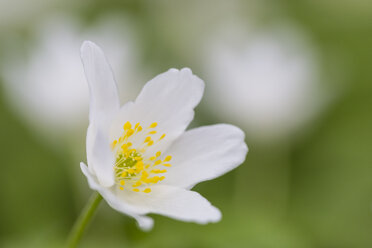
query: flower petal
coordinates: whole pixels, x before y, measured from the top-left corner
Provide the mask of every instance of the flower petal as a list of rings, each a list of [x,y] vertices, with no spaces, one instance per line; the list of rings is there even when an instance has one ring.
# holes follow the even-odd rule
[[[119,100],[116,86],[112,72],[101,49],[95,44],[89,41],[85,41],[81,48],[81,56],[85,71],[86,77],[88,82],[90,93],[90,127],[88,128],[87,139],[87,155],[91,172],[95,173],[100,183],[104,186],[108,187],[114,185],[114,179],[113,170],[114,158],[110,149],[109,130],[109,126],[115,113],[120,109]]]
[[[90,121],[93,122],[103,123],[111,121],[109,117],[110,117],[120,109],[120,103],[113,74],[102,50],[97,45],[90,41],[85,41],[81,48],[81,56],[85,72],[89,87],[90,95]]]
[[[196,184],[202,181],[214,179],[235,168],[239,165],[244,162],[248,149],[244,141],[244,135],[243,131],[232,125],[222,124],[207,126],[193,129],[185,133],[173,143],[166,153],[172,155],[171,167],[167,169],[166,178],[160,183],[185,188],[191,188]]]
[[[153,228],[154,224],[154,220],[150,217],[142,215],[132,215],[133,218],[135,218],[140,229],[142,229],[144,231],[149,231]]]
[[[122,191],[118,190],[114,187],[108,188],[102,187],[97,181],[94,175],[91,174],[85,164],[81,162],[81,169],[84,175],[87,177],[89,185],[92,189],[98,191],[111,207],[120,212],[130,216],[136,219],[141,229],[148,230],[152,228],[153,224],[152,219],[143,215],[150,213],[154,213],[159,214],[183,221],[194,222],[201,224],[205,224],[211,222],[218,222],[221,218],[221,214],[219,210],[213,206],[203,197],[199,193],[176,187],[163,185],[153,185],[151,193],[139,193],[127,190]]]
[[[148,211],[141,210],[141,208],[137,209],[130,205],[126,203],[123,199],[119,197],[115,194],[114,187],[108,188],[102,187],[98,182],[96,177],[89,171],[87,166],[83,163],[80,163],[80,166],[83,173],[87,178],[90,188],[99,192],[101,195],[112,208],[122,213],[132,217],[136,219],[138,225],[142,230],[146,231],[150,230],[153,226],[153,219],[147,216],[144,216]]]
[[[120,111],[118,118],[114,121],[111,132],[111,140],[121,137],[123,124],[129,121],[132,123],[139,123],[145,128],[155,122],[159,125],[156,128],[157,134],[153,136],[155,140],[165,133],[167,137],[162,141],[162,145],[167,146],[182,134],[192,120],[194,115],[194,109],[201,99],[204,89],[204,82],[192,73],[190,69],[186,68],[181,70],[171,69],[166,72],[159,75],[146,84],[137,98],[134,103],[125,105]]]
[[[151,193],[145,193],[127,192],[127,199],[129,204],[136,208],[145,210],[149,213],[159,214],[179,220],[204,224],[211,222],[218,222],[221,218],[221,213],[217,208],[213,206],[203,197],[199,193],[176,187],[164,185],[153,185],[151,188]]]
[[[109,187],[114,184],[114,173],[113,168],[114,162],[114,158],[113,154],[110,149],[108,136],[106,130],[102,129],[97,129],[95,124],[91,123],[88,128],[87,135],[86,143],[87,151],[87,159],[89,166],[90,172],[94,173],[97,177],[99,182],[102,186]]]

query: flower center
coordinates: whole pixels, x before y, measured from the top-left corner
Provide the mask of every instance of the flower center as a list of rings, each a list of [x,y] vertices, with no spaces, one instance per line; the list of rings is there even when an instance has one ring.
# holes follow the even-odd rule
[[[124,124],[122,136],[112,142],[111,147],[116,157],[114,168],[115,176],[115,182],[121,191],[127,188],[136,192],[150,193],[151,189],[150,186],[159,182],[165,179],[164,173],[167,173],[166,167],[170,167],[169,161],[171,160],[172,156],[162,156],[161,150],[150,156],[146,150],[157,142],[165,138],[166,134],[162,134],[159,138],[156,131],[157,123],[155,122],[145,129],[138,122],[132,129],[132,125],[129,121]]]

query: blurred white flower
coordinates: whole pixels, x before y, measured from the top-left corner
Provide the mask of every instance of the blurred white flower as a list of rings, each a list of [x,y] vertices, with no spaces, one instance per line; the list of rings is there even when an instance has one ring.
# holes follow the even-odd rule
[[[48,19],[42,26],[37,28],[35,32],[36,37],[28,58],[13,58],[5,64],[3,72],[5,79],[5,88],[7,92],[7,97],[16,108],[20,112],[36,127],[43,131],[48,131],[59,130],[74,129],[85,126],[87,120],[88,98],[87,89],[79,55],[79,48],[82,41],[88,38],[95,39],[108,50],[108,56],[112,62],[112,67],[121,72],[118,76],[121,82],[125,82],[124,96],[128,98],[137,93],[140,87],[135,84],[140,78],[136,75],[136,60],[138,56],[131,31],[120,19],[103,19],[88,28],[83,28],[82,24],[67,16],[63,16],[58,18]]]
[[[292,30],[279,29],[274,31],[258,32],[251,31],[246,33],[237,27],[213,37],[213,42],[208,42],[205,50],[203,64],[208,79],[209,95],[207,95],[207,102],[211,112],[218,116],[230,118],[231,122],[244,126],[250,135],[263,140],[274,139],[290,134],[312,117],[324,100],[319,83],[319,73],[313,52],[300,35]]]
[[[196,128],[189,131],[185,130],[194,117],[194,109],[201,99],[204,89],[204,82],[196,76],[187,68],[180,70],[172,69],[157,76],[146,84],[134,102],[129,102],[121,107],[113,76],[102,51],[93,42],[85,42],[81,50],[84,67],[90,91],[90,110],[89,115],[90,123],[87,133],[87,160],[89,167],[81,162],[81,168],[91,188],[98,191],[111,207],[136,219],[141,229],[148,230],[153,226],[153,220],[145,214],[156,213],[180,220],[194,222],[202,224],[219,221],[221,217],[221,212],[199,194],[190,190],[193,186],[202,181],[213,179],[235,168],[244,161],[248,149],[244,141],[244,133],[238,128],[232,125],[222,124]]]

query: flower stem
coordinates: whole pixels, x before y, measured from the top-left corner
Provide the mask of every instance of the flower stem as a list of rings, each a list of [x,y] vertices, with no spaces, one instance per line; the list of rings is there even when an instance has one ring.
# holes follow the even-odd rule
[[[68,246],[66,247],[72,248],[76,248],[83,234],[86,227],[93,216],[102,199],[102,197],[99,193],[95,192],[94,192],[85,206],[80,215],[76,221],[69,235],[68,242]]]

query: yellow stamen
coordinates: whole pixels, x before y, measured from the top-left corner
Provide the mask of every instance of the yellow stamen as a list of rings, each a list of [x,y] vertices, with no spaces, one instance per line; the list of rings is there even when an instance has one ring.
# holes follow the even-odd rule
[[[150,172],[155,173],[164,173],[168,171],[164,169],[165,170],[155,169]]]
[[[170,161],[173,157],[163,155],[161,150],[159,150],[150,155],[149,152],[153,152],[148,147],[153,145],[157,142],[164,138],[167,134],[163,134],[157,139],[153,139],[158,132],[156,129],[158,123],[154,122],[147,127],[153,130],[146,130],[147,134],[143,136],[137,133],[144,130],[139,122],[134,125],[128,121],[123,125],[123,131],[121,136],[117,139],[112,141],[111,145],[112,149],[116,156],[114,168],[115,176],[115,183],[120,190],[131,189],[135,192],[151,193],[151,189],[149,186],[157,183],[165,179],[165,176],[154,176],[157,175],[166,175],[167,170],[163,167],[169,167],[172,165],[164,162]],[[159,165],[164,165],[161,169]],[[140,144],[141,140],[144,143]],[[133,143],[129,142],[130,139]]]
[[[143,162],[141,161],[139,161],[136,165],[136,169],[141,170],[143,170],[144,166]]]
[[[158,176],[154,176],[156,177],[151,178],[152,183],[157,183],[160,179],[160,177]]]
[[[114,140],[111,145],[112,149],[113,148],[116,146],[117,142],[117,140]]]
[[[157,127],[158,123],[156,122],[152,123],[149,127],[149,128],[153,128]]]
[[[122,151],[126,151],[128,148],[129,147],[128,144],[124,144],[120,147],[124,150]]]
[[[127,136],[130,137],[132,134],[133,136],[134,130],[133,129],[129,129],[127,132]]]
[[[126,130],[127,130],[131,128],[131,123],[128,121],[124,124],[123,129]]]
[[[147,171],[143,171],[142,173],[142,177],[145,178],[147,178],[149,175]]]
[[[139,181],[136,182],[136,183],[131,186],[134,187],[138,187],[142,185],[143,184]]]
[[[167,162],[171,160],[172,158],[173,157],[169,155],[165,157],[167,158],[164,159],[164,162]]]
[[[159,139],[160,140],[162,140],[166,135],[167,134],[163,134]]]

